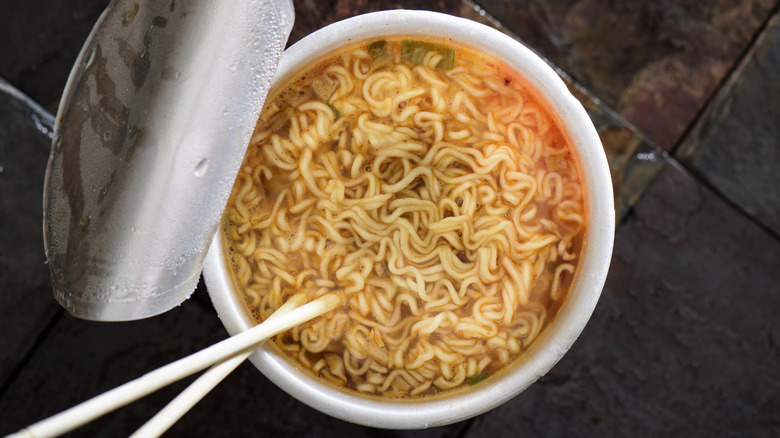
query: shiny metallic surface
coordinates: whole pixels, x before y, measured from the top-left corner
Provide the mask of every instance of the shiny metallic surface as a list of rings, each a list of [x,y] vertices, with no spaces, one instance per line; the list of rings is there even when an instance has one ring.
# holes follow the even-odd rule
[[[165,2],[116,0],[106,9],[88,38],[71,73],[59,107],[45,185],[44,202],[44,240],[56,299],[73,315],[85,319],[111,321],[139,319],[162,313],[186,300],[197,285],[203,259],[219,221],[294,19],[290,0],[266,0]]]

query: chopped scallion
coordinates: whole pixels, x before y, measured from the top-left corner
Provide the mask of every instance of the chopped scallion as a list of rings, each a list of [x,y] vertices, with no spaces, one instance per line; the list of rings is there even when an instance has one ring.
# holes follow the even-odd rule
[[[370,68],[370,72],[380,68],[391,65],[393,61],[393,58],[390,45],[389,47],[383,39],[378,41],[375,41],[368,46],[368,50],[372,58],[372,62]]]
[[[485,372],[482,373],[468,380],[468,385],[472,386],[482,381],[483,381],[489,377],[489,373]]]
[[[368,47],[368,50],[372,57],[376,57],[382,53],[385,49],[386,43],[384,40],[373,41]]]
[[[226,241],[228,244],[232,243],[232,240],[229,229],[229,221],[224,219],[223,224],[223,229]]]
[[[336,118],[339,118],[343,115],[329,102],[325,102],[328,107],[332,110]]]
[[[447,70],[453,69],[454,64],[454,49],[441,45],[422,41],[402,40],[402,59],[415,64],[422,64],[427,53],[431,51],[436,51],[443,57],[435,67],[442,69]]]

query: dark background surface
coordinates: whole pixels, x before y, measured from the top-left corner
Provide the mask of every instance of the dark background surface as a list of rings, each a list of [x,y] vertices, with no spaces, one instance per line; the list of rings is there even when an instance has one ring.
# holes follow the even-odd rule
[[[373,2],[365,0],[295,1],[297,16],[291,42],[333,21],[368,11],[401,7],[436,10],[483,21],[519,38],[555,65],[593,118],[610,161],[619,216],[614,255],[603,295],[589,324],[567,355],[545,376],[515,399],[479,417],[449,426],[416,431],[375,430],[333,419],[292,399],[269,382],[248,363],[241,366],[169,431],[168,436],[401,436],[430,437],[539,436],[780,436],[780,123],[780,19],[777,2],[765,0],[701,2],[696,1],[512,0]],[[129,323],[97,323],[75,319],[62,310],[52,298],[41,235],[41,195],[54,113],[75,56],[107,1],[29,1],[4,3],[0,19],[0,90],[0,434],[10,433],[226,337],[202,285],[185,304],[159,317]],[[185,387],[190,378],[121,409],[68,435],[89,437],[128,436]]]

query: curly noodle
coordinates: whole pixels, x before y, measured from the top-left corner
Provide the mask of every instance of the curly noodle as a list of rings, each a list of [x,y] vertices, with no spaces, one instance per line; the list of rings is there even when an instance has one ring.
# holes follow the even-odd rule
[[[432,49],[418,65],[403,59],[399,39],[386,42],[392,61],[377,67],[365,44],[328,58],[279,93],[266,105],[234,188],[225,218],[234,278],[257,321],[266,319],[291,296],[304,291],[310,300],[335,291],[343,297],[343,306],[276,337],[274,345],[316,375],[359,392],[393,397],[425,395],[460,386],[485,372],[494,373],[522,353],[542,330],[555,303],[563,299],[575,271],[585,220],[577,166],[559,129],[515,74],[465,48],[459,48],[452,70],[436,68],[443,56]]]

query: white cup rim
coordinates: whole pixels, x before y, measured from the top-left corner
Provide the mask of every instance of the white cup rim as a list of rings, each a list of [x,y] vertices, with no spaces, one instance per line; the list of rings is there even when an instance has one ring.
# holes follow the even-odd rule
[[[337,390],[299,370],[270,348],[261,348],[252,355],[251,362],[280,388],[302,402],[331,416],[366,426],[395,429],[416,429],[449,424],[481,414],[513,398],[552,368],[570,347],[584,328],[599,298],[607,273],[613,246],[615,223],[614,203],[609,169],[601,143],[590,119],[582,106],[572,95],[554,70],[530,50],[512,38],[492,28],[466,19],[428,11],[392,10],[359,15],[327,26],[302,39],[283,53],[275,81],[281,80],[332,49],[352,42],[395,35],[435,35],[473,46],[502,59],[524,77],[546,99],[569,133],[582,160],[584,182],[588,186],[587,208],[590,214],[590,223],[586,230],[586,243],[574,288],[556,317],[519,361],[508,369],[465,391],[457,391],[448,396],[397,401],[364,397]],[[217,232],[204,263],[204,274],[211,299],[226,329],[232,335],[249,328],[252,323],[239,298],[233,293],[220,232]]]

